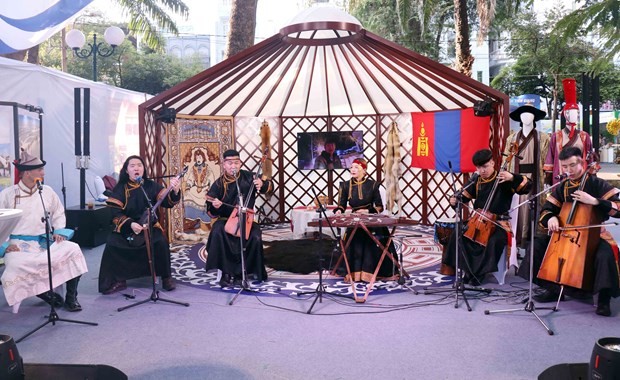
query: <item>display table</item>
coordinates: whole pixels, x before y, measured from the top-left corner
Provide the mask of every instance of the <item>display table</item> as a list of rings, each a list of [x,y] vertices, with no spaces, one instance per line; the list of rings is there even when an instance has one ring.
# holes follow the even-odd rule
[[[307,237],[308,233],[312,233],[320,231],[318,227],[309,227],[307,223],[319,218],[319,214],[316,208],[300,206],[291,210],[289,217],[291,224],[291,230],[293,234],[293,239],[300,239]],[[326,206],[327,210],[326,211],[327,216],[332,216],[336,206]],[[322,233],[329,235],[334,237],[328,225],[327,227],[322,227]]]
[[[104,205],[96,205],[91,209],[82,209],[78,206],[68,207],[66,211],[66,227],[75,230],[75,234],[72,240],[81,246],[94,247],[105,243],[109,234],[112,230],[112,221],[110,209]]]

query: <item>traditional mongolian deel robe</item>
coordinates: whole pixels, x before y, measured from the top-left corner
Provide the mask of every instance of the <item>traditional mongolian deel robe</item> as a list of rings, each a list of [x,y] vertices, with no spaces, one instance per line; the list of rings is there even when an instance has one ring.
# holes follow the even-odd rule
[[[235,178],[224,174],[216,180],[209,190],[208,196],[221,200],[224,204],[219,208],[213,207],[212,203],[207,202],[207,211],[211,217],[216,219],[209,235],[206,247],[207,253],[206,270],[219,269],[225,274],[239,278],[242,272],[241,261],[241,241],[240,237],[229,234],[225,231],[226,222],[235,208],[239,203],[239,195]],[[253,274],[256,280],[264,281],[268,278],[264,264],[263,247],[260,227],[256,222],[252,222],[249,238],[245,241],[244,260],[247,274]],[[247,209],[253,209],[256,198],[256,190],[253,180],[253,173],[245,170],[240,170],[236,177],[245,203],[248,196]],[[271,190],[271,180],[264,180],[260,192],[265,193]]]
[[[582,157],[585,161],[589,152],[591,152],[593,148],[590,135],[584,131],[576,131],[576,132],[571,140],[569,136],[569,128],[564,128],[552,134],[550,140],[544,167],[544,172],[553,174],[553,185],[559,181],[555,177],[559,175],[559,153],[564,148],[572,146],[580,148],[582,152]],[[589,165],[595,158],[591,157],[587,162]]]
[[[530,191],[532,183],[528,178],[515,173],[512,181],[500,183],[488,209],[492,213],[496,215],[499,223],[503,228],[496,226],[487,243],[486,247],[473,241],[466,237],[462,237],[462,249],[459,256],[459,267],[469,276],[475,276],[480,282],[487,273],[497,272],[497,264],[508,241],[508,234],[512,234],[508,220],[502,220],[510,208],[512,198],[514,194],[526,194]],[[473,209],[483,209],[491,192],[498,173],[496,171],[489,179],[478,177],[477,182],[463,192],[463,203],[467,203],[474,198]],[[443,263],[452,267],[456,267],[456,255],[455,251],[456,237],[453,233],[449,241]],[[465,224],[463,231],[467,228],[467,224]]]
[[[366,210],[372,215],[383,211],[383,206],[378,183],[370,178],[366,178],[359,182],[355,179],[341,182],[339,190],[338,205],[334,212],[339,211],[343,213],[349,205],[353,211]],[[374,242],[363,229],[358,228],[355,233],[346,252],[353,281],[370,281],[379,262],[382,251]],[[384,279],[393,279],[398,277],[398,271],[393,261],[389,257],[389,252],[384,259],[377,276]],[[387,243],[389,236],[388,227],[368,228],[383,245]],[[395,247],[390,242],[389,251],[395,260],[397,259]],[[348,228],[343,239],[347,241],[353,228]],[[347,270],[343,262],[337,272],[342,273]],[[348,273],[344,281],[350,281]]]
[[[602,289],[611,289],[611,295],[615,297],[620,296],[619,287],[618,246],[610,233],[601,227],[601,237],[594,256],[594,280],[592,292],[597,293]],[[620,191],[604,180],[588,174],[586,180],[584,191],[599,200],[600,204],[592,207],[599,221],[605,222],[609,217],[620,218],[620,199],[618,195]],[[548,198],[541,212],[540,219],[541,226],[546,227],[550,217],[558,216],[564,203],[573,201],[571,194],[579,188],[580,181],[568,180],[563,184],[553,189],[552,193]],[[552,285],[543,280],[537,279],[537,275],[550,240],[548,235],[538,236],[535,242],[534,267],[534,282],[540,285]],[[529,279],[529,273],[519,270],[519,276]]]
[[[112,214],[114,229],[108,238],[102,257],[99,275],[99,293],[109,289],[115,282],[151,275],[150,267],[147,254],[146,244],[139,245],[135,244],[139,239],[131,241],[133,234],[131,227],[131,222],[138,222],[149,207],[149,200],[153,205],[167,192],[160,184],[148,179],[143,182],[142,186],[132,181],[117,184],[107,202]],[[166,278],[171,276],[170,255],[169,244],[158,222],[152,227],[153,258],[156,275]],[[170,191],[160,205],[167,208],[173,207],[180,199],[180,193]],[[146,192],[147,199],[142,189]]]
[[[15,209],[23,210],[21,218],[11,234],[9,243],[17,245],[20,250],[6,253],[4,258],[6,267],[2,276],[2,284],[7,303],[11,306],[20,302],[26,298],[49,291],[48,263],[45,230],[45,224],[40,220],[44,215],[41,197],[50,216],[51,227],[55,229],[65,228],[65,215],[63,206],[59,198],[50,186],[43,185],[41,195],[36,188],[30,190],[21,181],[16,185],[6,188],[0,194],[0,208]],[[56,287],[87,272],[87,268],[85,259],[78,244],[70,241],[64,241],[57,243],[53,242],[49,245],[52,264],[52,286]]]
[[[518,196],[514,205],[520,204],[526,201],[528,197],[542,190],[544,185],[544,173],[543,168],[549,146],[550,137],[547,133],[543,133],[533,129],[527,137],[523,136],[522,129],[510,135],[507,139],[505,155],[509,154],[512,144],[517,143],[518,149],[515,156],[509,164],[506,170],[524,175],[532,181],[532,189],[531,193]],[[530,209],[529,205],[525,204],[511,214],[511,218],[516,219],[514,234],[518,245],[525,246],[529,243],[530,213]],[[543,205],[542,196],[538,210]]]

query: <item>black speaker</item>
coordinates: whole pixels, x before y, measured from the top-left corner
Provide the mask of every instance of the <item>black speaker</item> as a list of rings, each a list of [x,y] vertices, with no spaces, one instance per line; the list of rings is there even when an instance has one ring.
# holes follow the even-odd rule
[[[80,207],[68,207],[66,211],[66,222],[67,228],[75,229],[75,234],[72,240],[81,246],[94,247],[105,243],[109,234],[112,230],[112,220],[110,209],[106,206],[100,206],[96,205],[91,209],[80,209]]]
[[[116,368],[106,365],[85,365],[63,364],[24,364],[24,380],[114,380],[126,380],[129,378],[124,373]]]
[[[593,350],[590,363],[590,379],[595,380],[605,380],[620,379],[620,338],[616,337],[607,337],[598,340],[595,344]]]
[[[23,364],[22,359],[20,356],[13,338],[7,335],[0,335],[0,379],[11,380],[23,379]]]
[[[474,102],[473,110],[474,108],[474,115],[480,117],[489,116],[493,114],[493,110],[492,106],[493,104],[492,100],[488,99],[484,100]]]
[[[550,367],[545,370],[538,376],[538,380],[588,380],[588,371],[589,367],[588,363],[565,363],[563,364],[558,364]]]

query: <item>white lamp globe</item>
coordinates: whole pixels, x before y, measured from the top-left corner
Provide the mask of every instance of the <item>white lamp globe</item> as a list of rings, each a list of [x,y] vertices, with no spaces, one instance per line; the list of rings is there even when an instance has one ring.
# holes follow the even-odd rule
[[[83,33],[79,30],[75,29],[73,29],[66,33],[65,40],[66,44],[72,49],[79,49],[83,47],[85,43],[85,37]]]
[[[121,28],[120,28],[116,26],[110,26],[105,30],[104,34],[104,38],[107,43],[114,47],[119,45],[124,41],[125,37],[125,35]]]

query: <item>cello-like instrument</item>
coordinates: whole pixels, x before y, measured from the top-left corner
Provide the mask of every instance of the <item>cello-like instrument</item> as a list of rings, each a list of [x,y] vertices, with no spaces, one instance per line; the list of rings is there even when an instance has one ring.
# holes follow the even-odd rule
[[[559,284],[586,290],[591,290],[594,272],[593,267],[595,250],[600,240],[600,227],[602,222],[593,209],[594,206],[573,200],[572,202],[565,202],[562,206],[558,219],[560,224],[560,230],[553,233],[538,273],[538,278]],[[583,191],[590,168],[596,165],[595,160],[584,170],[578,190]]]
[[[489,211],[490,206],[499,185],[499,175],[495,181],[483,208],[474,210],[474,214],[468,223],[463,236],[481,245],[486,247],[490,237],[493,233],[497,224],[497,216]],[[511,146],[509,153],[507,156],[498,173],[505,170],[512,159],[515,155],[518,149],[518,143],[514,142]]]

